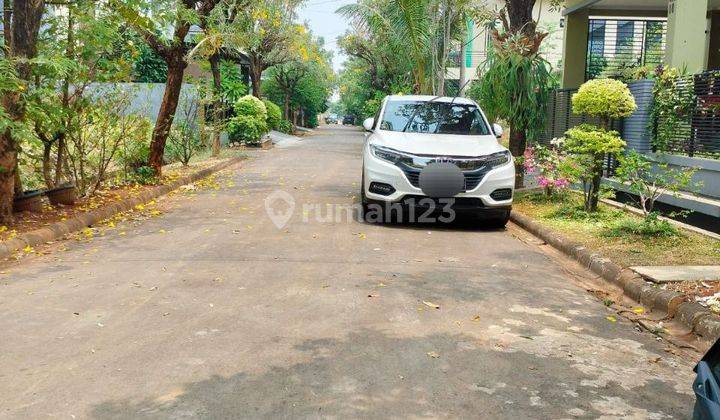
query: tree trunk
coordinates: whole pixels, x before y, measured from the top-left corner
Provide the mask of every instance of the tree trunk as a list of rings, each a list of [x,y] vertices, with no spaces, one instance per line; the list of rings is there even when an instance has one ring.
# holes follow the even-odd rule
[[[510,27],[510,31],[514,33],[522,32],[528,35],[534,34],[536,28],[536,24],[533,19],[532,14],[533,8],[536,0],[507,0],[505,1]]]
[[[260,98],[262,93],[261,90],[261,77],[264,69],[262,64],[259,59],[255,58],[250,58],[250,70],[252,89],[252,93],[254,97]]]
[[[37,54],[37,39],[44,7],[44,0],[16,0],[12,5],[12,15],[11,30],[6,26],[4,30],[4,35],[11,38],[11,44],[8,49],[8,56],[20,59],[16,66],[19,78],[28,82],[31,75],[30,63],[24,59],[34,58]],[[19,179],[17,168],[17,157],[18,149],[9,129],[0,135],[0,222],[7,223],[12,221],[12,208],[15,191],[20,187],[15,180]],[[25,112],[19,92],[10,92],[2,97],[2,105],[11,119],[17,122],[23,118]],[[5,15],[5,21],[6,25],[10,15]]]
[[[213,131],[212,154],[213,158],[219,156],[221,147],[221,135],[222,121],[224,116],[221,95],[222,90],[221,81],[221,76],[219,64],[219,57],[218,53],[214,53],[209,58],[210,65],[213,78],[214,95],[213,106],[214,115],[213,116]]]
[[[290,120],[290,94],[286,92],[284,99],[284,117],[286,120]]]
[[[58,136],[57,158],[56,161],[54,179],[54,183],[56,186],[60,184],[62,180],[63,176],[63,170],[65,146],[65,140],[66,136],[65,132],[61,132]]]
[[[168,76],[162,101],[153,133],[150,148],[150,155],[148,164],[155,170],[157,176],[162,175],[162,169],[165,145],[172,125],[178,104],[181,91],[184,73],[187,63],[184,58],[181,51],[170,53],[174,55],[168,60]]]
[[[47,188],[50,189],[54,188],[56,184],[53,179],[51,167],[51,157],[52,143],[48,142],[43,142],[43,148],[42,171],[43,178]]]
[[[517,158],[523,155],[525,151],[527,139],[526,138],[526,131],[523,127],[522,129],[512,127],[510,128],[509,143],[509,149],[513,156]],[[524,184],[524,175],[523,166],[516,161],[515,168],[516,166],[516,171],[515,188],[522,188]]]

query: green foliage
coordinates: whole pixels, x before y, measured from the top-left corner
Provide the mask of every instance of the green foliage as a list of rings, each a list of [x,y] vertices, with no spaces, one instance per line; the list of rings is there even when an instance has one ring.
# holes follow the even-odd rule
[[[130,175],[128,179],[129,182],[136,183],[142,185],[155,185],[158,181],[156,172],[154,168],[149,166],[142,166],[135,169]]]
[[[267,110],[263,101],[251,95],[246,95],[235,102],[234,109],[237,116],[245,116],[256,117],[263,120],[267,120]]]
[[[657,151],[667,151],[672,139],[683,136],[689,138],[691,134],[691,127],[690,120],[692,110],[696,102],[696,98],[694,94],[694,79],[690,77],[684,77],[678,69],[659,67],[655,74],[655,83],[653,89],[653,103],[651,111],[651,117],[652,143]]]
[[[617,153],[624,150],[626,143],[619,137],[619,133],[615,131],[610,131],[588,124],[581,124],[567,131],[566,134],[565,147],[570,153],[584,155],[603,155],[609,153]]]
[[[665,238],[683,236],[681,232],[667,220],[660,219],[658,213],[652,212],[647,215],[644,219],[639,220],[635,218],[627,217],[623,218],[607,227],[602,233],[603,236],[610,237],[625,237],[632,235],[643,237],[648,237]]]
[[[280,121],[280,122],[278,130],[283,133],[288,134],[292,134],[293,130],[293,126],[291,122],[288,120],[284,119]]]
[[[582,181],[585,200],[585,209],[590,212],[596,212],[601,191],[601,181],[603,173],[604,157],[610,153],[619,153],[624,150],[625,144],[616,131],[610,131],[587,124],[582,124],[567,131],[566,135],[565,146],[569,154],[573,156],[570,172],[578,179]]]
[[[490,121],[501,119],[505,121],[514,129],[527,132],[529,141],[537,139],[542,132],[546,118],[546,105],[548,101],[549,94],[558,84],[557,80],[550,70],[550,65],[538,54],[528,56],[513,48],[508,48],[500,53],[491,49],[479,80],[471,86],[468,92],[468,96],[481,103]],[[521,35],[513,35],[508,43],[513,43],[512,39]]]
[[[198,94],[187,93],[182,97],[177,117],[181,117],[173,125],[169,134],[165,151],[165,156],[172,161],[179,161],[186,167],[192,158],[201,148],[201,142],[198,124],[197,125],[199,101]]]
[[[245,84],[243,75],[238,67],[235,63],[224,60],[220,62],[221,84],[221,94],[223,98],[227,103],[232,104],[236,103],[240,98],[248,94],[248,86]]]
[[[255,145],[259,144],[261,139],[268,131],[267,118],[268,114],[264,103],[259,99],[251,95],[247,95],[239,99],[236,103],[234,108],[236,115],[228,122],[228,132],[230,141],[234,143],[237,142],[250,145]]]
[[[646,218],[652,214],[655,202],[663,193],[678,196],[680,191],[689,191],[699,188],[699,184],[693,182],[694,169],[688,168],[671,168],[667,163],[653,161],[645,155],[630,150],[626,155],[619,157],[620,165],[616,171],[616,177],[628,186],[630,192],[638,197],[638,203]]]
[[[249,145],[258,145],[262,137],[268,130],[267,124],[264,119],[247,115],[237,115],[229,120],[228,127],[229,138],[231,142],[237,142]]]
[[[618,80],[608,79],[596,79],[585,82],[572,97],[572,102],[573,112],[577,114],[600,118],[606,120],[623,118],[631,115],[637,108],[634,98],[631,93],[626,84]]]
[[[165,153],[169,160],[181,162],[186,167],[192,158],[201,148],[200,136],[197,127],[192,125],[185,121],[181,121],[174,124],[168,137],[168,141]]]
[[[141,39],[135,34],[137,45],[137,53],[133,65],[133,74],[135,82],[148,83],[166,83],[168,69],[166,61],[161,57]]]
[[[268,128],[272,130],[276,130],[279,128],[282,117],[282,113],[280,107],[271,101],[264,98],[263,102],[266,108],[267,112],[267,116],[266,121]]]

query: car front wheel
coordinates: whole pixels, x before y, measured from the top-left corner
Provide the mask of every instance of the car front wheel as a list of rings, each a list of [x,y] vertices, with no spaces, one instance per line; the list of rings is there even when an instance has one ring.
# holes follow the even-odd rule
[[[511,210],[506,210],[502,215],[496,216],[485,221],[485,226],[495,229],[502,229],[506,226],[510,219]]]

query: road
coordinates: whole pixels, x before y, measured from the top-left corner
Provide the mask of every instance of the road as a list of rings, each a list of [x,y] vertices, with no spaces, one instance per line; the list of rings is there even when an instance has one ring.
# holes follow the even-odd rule
[[[161,202],[164,215],[101,229],[90,238],[65,241],[46,255],[31,257],[8,267],[0,279],[0,417],[5,418],[396,418],[686,418],[692,409],[692,361],[671,354],[667,345],[620,316],[614,323],[609,310],[538,246],[518,239],[510,230],[486,230],[467,224],[445,226],[360,223],[353,219],[329,217],[324,205],[349,206],[357,195],[363,134],[353,128],[324,128],[299,143],[257,154],[193,193],[179,193]],[[295,203],[291,219],[281,229],[266,215],[265,198],[272,194],[274,211],[281,212],[280,199],[289,195]]]

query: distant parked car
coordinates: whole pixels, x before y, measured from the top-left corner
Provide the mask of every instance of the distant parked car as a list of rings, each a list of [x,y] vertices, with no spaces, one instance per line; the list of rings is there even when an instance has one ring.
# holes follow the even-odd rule
[[[343,117],[342,124],[345,125],[354,125],[355,123],[355,117],[352,115],[346,115]]]
[[[337,124],[338,121],[337,116],[333,115],[329,115],[325,117],[325,123],[329,125],[332,124]]]

